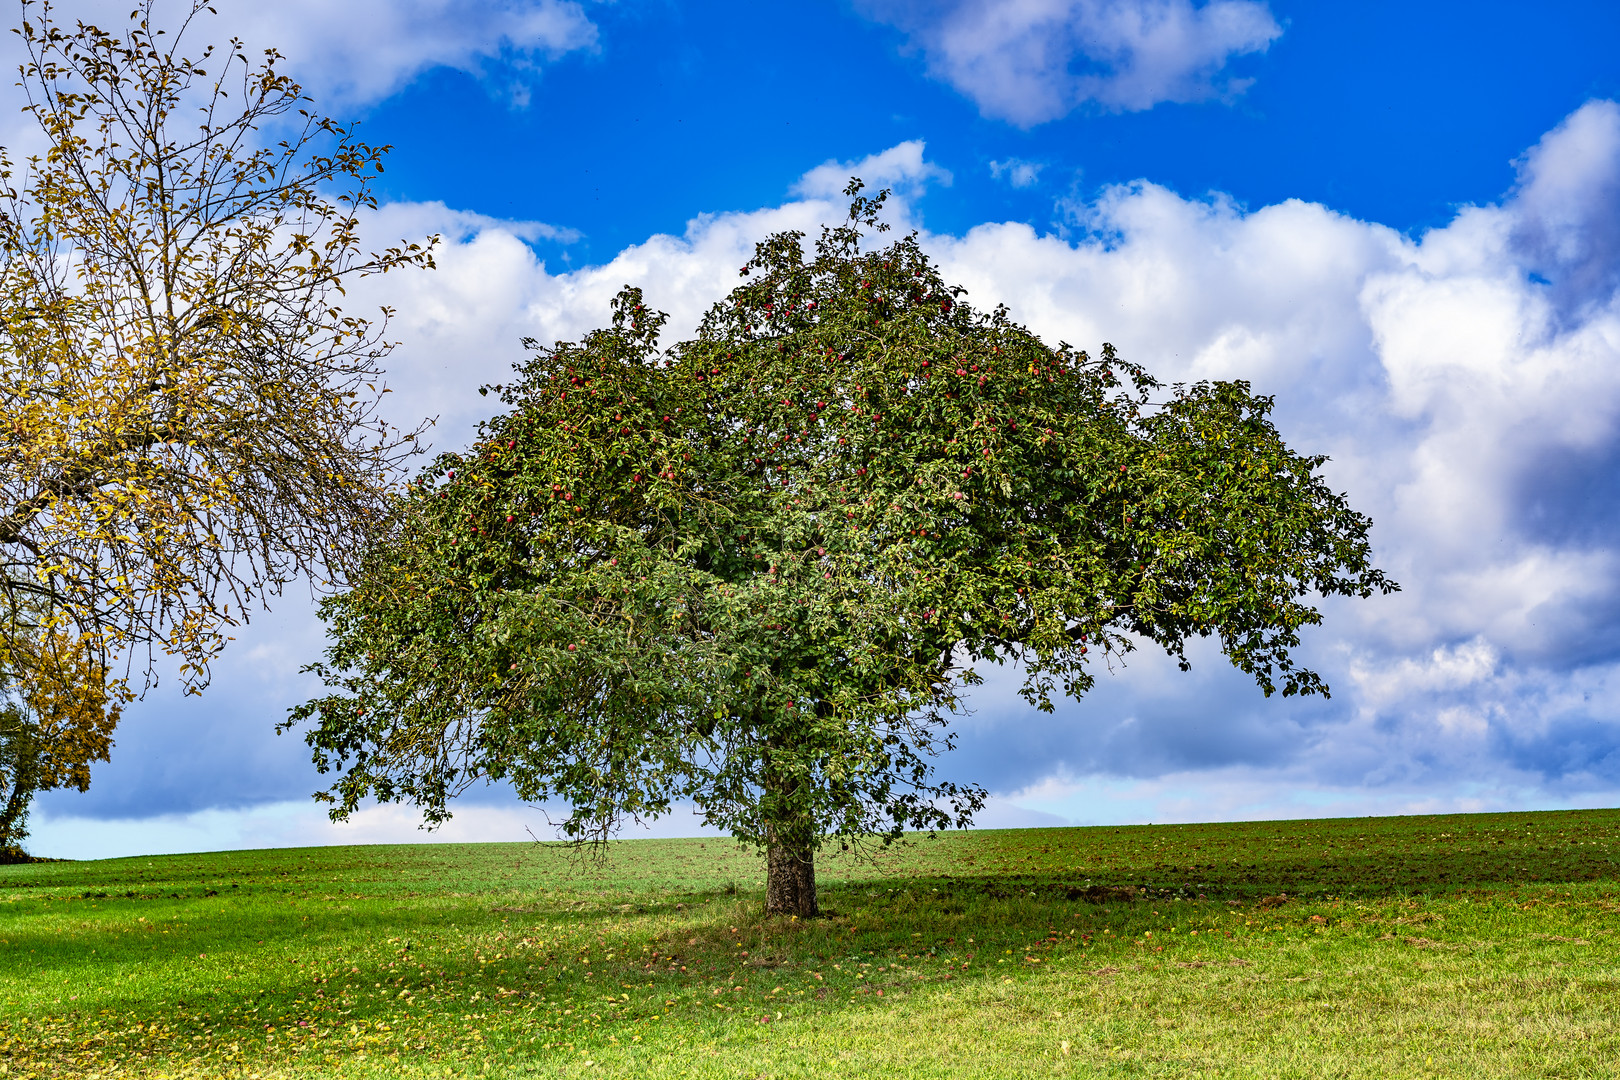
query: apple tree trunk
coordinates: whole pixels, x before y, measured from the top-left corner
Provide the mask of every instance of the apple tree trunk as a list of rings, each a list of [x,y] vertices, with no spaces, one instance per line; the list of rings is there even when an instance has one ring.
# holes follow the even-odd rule
[[[764,817],[767,864],[766,913],[812,918],[818,914],[814,866],[817,836],[813,820],[805,804],[801,784],[771,767],[764,776],[761,809]]]
[[[814,861],[814,848],[804,829],[791,826],[784,828],[772,827],[766,848],[767,862],[766,912],[770,914],[792,915],[801,918],[812,918],[818,914]]]

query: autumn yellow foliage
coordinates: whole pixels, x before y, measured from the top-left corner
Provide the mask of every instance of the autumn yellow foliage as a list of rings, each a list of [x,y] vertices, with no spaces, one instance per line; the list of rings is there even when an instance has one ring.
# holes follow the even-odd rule
[[[197,48],[197,23],[210,17],[205,3],[165,28],[154,26],[153,3],[140,3],[122,33],[57,21],[49,4],[27,0],[18,33],[26,56],[21,83],[46,149],[19,163],[0,151],[0,626],[21,625],[24,608],[38,613],[37,626],[68,634],[103,663],[118,654],[150,675],[160,654],[175,655],[182,682],[196,690],[244,612],[295,579],[340,580],[347,554],[379,514],[395,465],[416,443],[378,418],[386,312],[369,319],[343,312],[338,302],[346,279],[431,263],[430,246],[405,243],[369,254],[360,241],[360,215],[374,203],[368,189],[388,149],[359,142],[349,129],[311,111],[299,86],[277,70],[278,55],[250,58],[238,41],[223,49]]]

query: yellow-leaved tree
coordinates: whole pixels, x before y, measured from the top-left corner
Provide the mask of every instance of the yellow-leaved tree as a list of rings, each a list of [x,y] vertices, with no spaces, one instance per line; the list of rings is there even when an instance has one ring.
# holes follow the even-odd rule
[[[361,220],[386,151],[315,111],[273,50],[252,58],[239,40],[219,49],[195,41],[211,10],[199,0],[166,30],[155,25],[152,0],[141,0],[122,31],[62,22],[44,0],[24,0],[18,33],[27,55],[19,82],[42,142],[24,161],[0,150],[0,628],[12,655],[66,647],[86,700],[117,701],[125,677],[151,686],[158,656],[171,655],[188,692],[206,686],[210,665],[248,609],[297,579],[338,585],[418,432],[393,429],[378,417],[387,308],[371,319],[343,312],[339,304],[345,281],[402,267],[431,266],[433,239],[371,251],[360,239]],[[102,709],[103,724],[38,730],[104,733],[117,709]]]

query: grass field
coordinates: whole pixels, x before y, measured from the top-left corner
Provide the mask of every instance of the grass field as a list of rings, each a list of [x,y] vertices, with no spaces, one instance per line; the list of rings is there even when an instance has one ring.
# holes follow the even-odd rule
[[[1204,825],[974,832],[913,841],[867,860],[825,858],[821,871],[824,918],[806,924],[762,916],[761,860],[715,839],[617,843],[604,864],[581,864],[561,849],[522,844],[393,846],[236,852],[0,867],[0,1077],[484,1077],[570,1075],[762,1077],[1614,1077],[1620,1074],[1620,811],[1597,811]]]

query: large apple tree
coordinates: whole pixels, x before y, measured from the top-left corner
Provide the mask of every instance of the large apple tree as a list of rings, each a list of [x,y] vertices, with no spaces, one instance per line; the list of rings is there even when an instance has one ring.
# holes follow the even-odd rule
[[[616,301],[611,325],[578,341],[534,348],[509,385],[492,387],[507,410],[485,422],[467,452],[440,456],[407,490],[363,557],[361,581],[323,606],[332,641],[318,671],[330,692],[291,712],[334,784],[321,794],[340,818],[366,798],[412,801],[437,823],[455,794],[473,781],[507,780],[525,800],[568,804],[567,835],[600,840],[626,817],[656,817],[682,802],[767,854],[767,910],[815,915],[814,854],[823,843],[965,824],[985,800],[982,788],[935,781],[930,760],[952,743],[948,724],[982,663],[1017,663],[1024,697],[1042,710],[1093,685],[1093,664],[1151,641],[1180,659],[1190,637],[1216,635],[1228,658],[1269,693],[1327,693],[1321,678],[1293,658],[1301,627],[1321,620],[1309,597],[1395,589],[1369,561],[1368,522],[1320,479],[1321,458],[1291,451],[1268,418],[1272,403],[1236,381],[1164,388],[1105,344],[1098,356],[1045,344],[999,309],[979,312],[943,281],[913,237],[865,248],[881,205],[851,185],[851,218],[806,252],[801,233],[781,233],[759,245],[738,286],[708,313],[694,339],[659,349],[660,316],[629,288]]]

